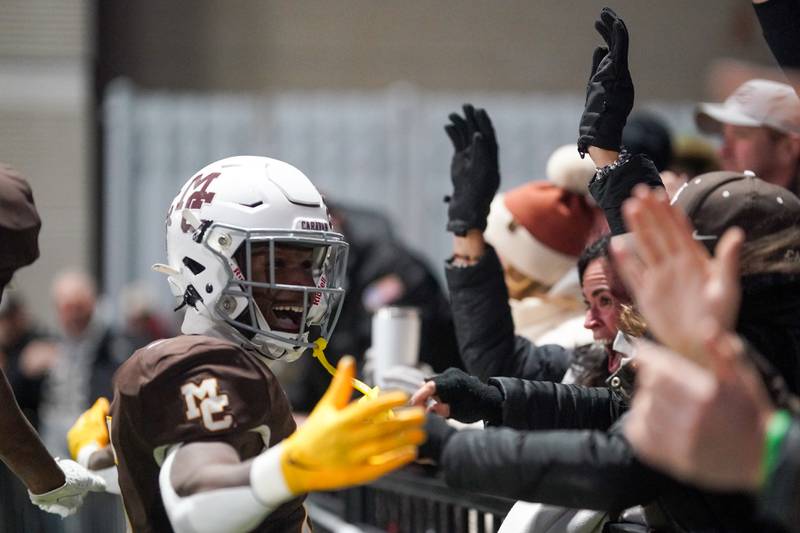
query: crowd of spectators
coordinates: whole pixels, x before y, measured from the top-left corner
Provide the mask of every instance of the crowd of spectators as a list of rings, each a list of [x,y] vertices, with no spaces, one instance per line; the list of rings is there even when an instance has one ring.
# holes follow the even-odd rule
[[[452,369],[430,379],[413,397],[414,404],[429,406],[428,439],[420,454],[439,463],[449,485],[545,504],[514,508],[501,531],[795,531],[800,524],[795,434],[798,384],[797,243],[800,203],[795,195],[800,159],[800,100],[791,85],[757,79],[745,83],[722,104],[699,104],[696,117],[700,130],[721,134],[720,171],[696,175],[670,172],[685,183],[665,189],[662,177],[672,161],[662,156],[667,137],[654,117],[637,118],[625,126],[634,102],[634,84],[627,67],[628,33],[623,20],[606,8],[595,26],[607,45],[595,50],[577,149],[591,158],[597,168],[588,189],[605,215],[611,235],[586,248],[604,250],[579,262],[587,323],[604,346],[609,378],[607,387],[560,384],[566,367],[579,365],[578,350],[538,345],[515,335],[495,251],[481,239],[489,200],[497,186],[498,168],[485,168],[497,149],[486,111],[464,107],[465,116],[453,115],[447,131],[454,143],[453,192],[449,212],[456,250],[447,267],[448,279],[469,278],[471,291],[484,286],[483,306],[471,300],[472,315],[457,313],[462,287],[451,287],[457,333],[476,351],[461,350],[468,373]],[[785,33],[787,23],[797,27],[800,5],[772,1],[755,5],[769,43],[786,59],[788,46],[800,50]],[[483,420],[487,428],[458,431],[435,415],[470,423]],[[776,24],[785,32],[779,45],[773,37]],[[491,290],[483,279],[496,280]]]
[[[383,215],[336,204],[330,218],[349,242],[348,292],[329,351],[334,362],[351,353],[361,363],[370,345],[369,317],[384,305],[416,306],[421,312],[421,360],[434,374],[416,381],[410,403],[427,409],[427,441],[418,448],[419,460],[434,464],[451,487],[503,496],[517,501],[499,530],[505,533],[525,532],[800,531],[800,247],[800,99],[793,84],[754,79],[742,84],[722,103],[698,103],[695,119],[700,132],[721,136],[717,154],[697,139],[676,139],[659,116],[634,110],[634,79],[628,69],[629,35],[624,20],[606,7],[594,26],[605,44],[595,49],[576,143],[555,150],[541,179],[500,193],[499,140],[488,111],[468,104],[450,116],[445,131],[453,145],[447,231],[453,234],[452,254],[444,266],[447,297],[428,265],[397,241]],[[128,292],[126,326],[119,329],[104,319],[93,280],[83,273],[66,271],[53,281],[52,294],[60,331],[46,332],[32,321],[21,296],[11,291],[0,302],[0,365],[23,413],[53,456],[69,456],[65,436],[81,414],[100,397],[112,398],[112,375],[136,349],[175,331],[155,313],[141,288]],[[800,3],[795,0],[753,0],[755,11],[774,57],[785,70],[800,66]],[[28,489],[33,502],[52,513],[52,502],[36,497],[71,481],[58,479],[47,454],[17,462],[13,451],[0,451],[11,470],[0,472],[3,500],[18,505]],[[281,376],[295,411],[310,412],[325,393],[328,377],[310,356]],[[59,531],[64,525],[36,512],[24,522],[41,531]],[[46,463],[50,470],[37,479],[19,470],[24,461]],[[37,254],[0,269],[0,282]],[[31,428],[28,439],[42,445]]]

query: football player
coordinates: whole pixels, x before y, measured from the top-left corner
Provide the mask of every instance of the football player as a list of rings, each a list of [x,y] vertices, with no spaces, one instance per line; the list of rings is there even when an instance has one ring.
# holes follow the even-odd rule
[[[352,358],[344,358],[329,390],[300,429],[296,430],[287,396],[265,363],[277,360],[292,361],[311,349],[319,356],[334,328],[343,297],[348,244],[332,228],[322,197],[304,174],[285,162],[262,157],[239,156],[212,163],[189,178],[169,207],[166,223],[168,264],[153,267],[168,276],[169,285],[185,310],[181,336],[154,342],[135,353],[119,370],[114,379],[115,396],[111,408],[111,446],[116,455],[120,487],[129,521],[136,532],[305,531],[308,525],[302,498],[307,491],[332,489],[367,482],[416,458],[416,446],[424,440],[422,410],[410,408],[393,411],[408,400],[402,393],[375,395],[349,405],[355,370]],[[101,425],[102,408],[97,406],[78,421],[70,443],[75,453]]]
[[[23,482],[28,489],[32,502],[44,510],[66,516],[76,512],[88,491],[104,490],[104,481],[72,461],[51,457],[35,431],[21,412],[5,375],[0,368],[0,457]],[[21,176],[10,168],[0,165],[0,260],[0,296],[16,270],[35,261],[39,257],[38,238],[41,222],[33,200],[31,188]]]

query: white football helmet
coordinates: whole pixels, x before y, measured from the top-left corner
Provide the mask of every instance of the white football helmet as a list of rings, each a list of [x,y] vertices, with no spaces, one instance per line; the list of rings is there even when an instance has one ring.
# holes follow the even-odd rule
[[[342,235],[332,230],[328,211],[319,192],[302,172],[285,162],[264,157],[238,156],[216,161],[197,172],[186,182],[170,205],[166,221],[166,238],[168,265],[155,265],[153,269],[166,273],[173,293],[187,308],[182,330],[184,334],[207,334],[220,333],[254,349],[267,358],[293,360],[304,353],[318,337],[329,339],[337,322],[343,299],[348,246]],[[276,255],[279,268],[288,249],[302,255],[307,284],[286,283],[276,277]],[[266,272],[253,272],[254,258],[259,254]]]

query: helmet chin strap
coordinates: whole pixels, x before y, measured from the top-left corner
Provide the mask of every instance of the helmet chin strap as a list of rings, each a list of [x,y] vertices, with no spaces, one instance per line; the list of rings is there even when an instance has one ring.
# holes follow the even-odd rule
[[[313,355],[320,363],[332,376],[336,376],[336,370],[327,359],[324,353],[324,350],[327,346],[327,340],[321,337],[314,341]],[[363,382],[353,377],[353,387],[363,394],[366,398],[372,398],[377,397],[380,391],[378,387],[371,387]]]

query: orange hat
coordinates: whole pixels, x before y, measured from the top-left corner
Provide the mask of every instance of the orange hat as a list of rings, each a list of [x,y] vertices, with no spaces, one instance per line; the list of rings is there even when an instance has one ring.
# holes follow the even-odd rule
[[[503,259],[527,276],[548,285],[552,285],[566,274],[569,269],[575,266],[577,259],[592,233],[595,221],[595,208],[590,205],[585,196],[567,190],[545,181],[526,184],[496,196],[491,206],[485,237]]]

